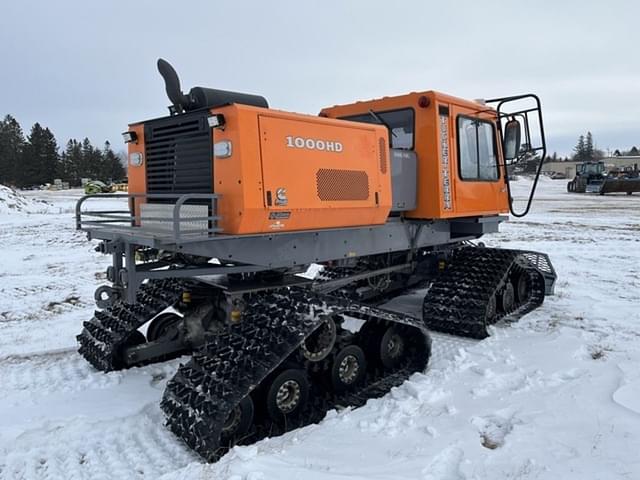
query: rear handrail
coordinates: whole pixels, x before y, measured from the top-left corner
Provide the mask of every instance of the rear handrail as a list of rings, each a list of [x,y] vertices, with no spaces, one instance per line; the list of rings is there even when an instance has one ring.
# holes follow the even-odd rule
[[[120,224],[118,228],[139,228],[145,231],[154,233],[171,234],[172,239],[177,242],[187,237],[208,236],[222,230],[217,226],[220,219],[217,211],[220,194],[190,193],[191,194],[150,193],[127,194],[111,193],[85,194],[76,202],[75,211],[76,230],[85,230],[89,227],[106,229],[115,224]],[[152,216],[136,215],[137,207],[136,203],[138,199],[151,200],[173,200],[170,216]],[[110,208],[103,210],[82,210],[83,205],[90,200],[99,198],[120,199],[128,199],[128,210],[121,210]],[[206,205],[211,207],[211,215],[194,217],[186,217],[182,215],[185,203],[194,200],[209,200]],[[207,227],[198,231],[185,231],[182,227],[183,222],[206,221]],[[171,228],[167,230],[142,225],[142,221],[151,221],[170,224]]]

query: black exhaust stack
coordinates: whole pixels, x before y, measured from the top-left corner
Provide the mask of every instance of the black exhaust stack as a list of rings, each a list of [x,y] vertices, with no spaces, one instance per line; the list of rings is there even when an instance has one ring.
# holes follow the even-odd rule
[[[213,108],[235,103],[259,107],[268,108],[268,103],[264,97],[256,95],[214,89],[201,87],[193,87],[186,96],[181,90],[179,78],[175,70],[168,62],[163,59],[158,59],[157,66],[159,71],[165,82],[166,92],[172,104],[170,111],[175,114],[206,108]]]
[[[189,98],[181,90],[180,81],[176,71],[168,62],[161,58],[157,62],[157,67],[159,72],[163,78],[165,83],[166,92],[174,108],[177,113],[182,113],[186,108],[189,103]]]

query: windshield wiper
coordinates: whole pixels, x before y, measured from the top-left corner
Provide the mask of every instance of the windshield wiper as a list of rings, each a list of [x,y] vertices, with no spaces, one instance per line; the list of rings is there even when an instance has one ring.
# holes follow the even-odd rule
[[[369,109],[368,113],[381,124],[387,128],[393,137],[397,137],[397,135],[392,129],[389,124],[380,117],[376,112],[371,109]]]

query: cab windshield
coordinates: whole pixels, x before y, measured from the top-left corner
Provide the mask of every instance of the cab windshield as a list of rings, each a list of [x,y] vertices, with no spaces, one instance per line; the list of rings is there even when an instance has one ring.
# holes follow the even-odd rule
[[[599,163],[587,163],[582,165],[582,173],[587,174],[599,174],[603,172],[604,168],[603,164]]]

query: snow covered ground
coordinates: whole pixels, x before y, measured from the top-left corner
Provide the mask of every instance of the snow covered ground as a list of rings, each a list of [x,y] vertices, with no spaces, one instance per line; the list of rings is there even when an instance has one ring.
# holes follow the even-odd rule
[[[28,203],[0,209],[0,479],[157,479],[226,478],[253,480],[291,478],[320,479],[586,479],[640,479],[640,196],[566,194],[564,181],[543,180],[531,215],[504,225],[501,233],[483,239],[488,245],[540,250],[549,253],[559,276],[555,297],[548,297],[544,306],[510,327],[495,327],[492,338],[479,342],[434,334],[434,356],[428,371],[418,374],[383,398],[371,401],[360,409],[329,413],[323,422],[249,447],[237,447],[215,464],[205,465],[166,430],[158,404],[166,382],[181,360],[109,374],[97,373],[75,353],[75,336],[93,309],[93,289],[103,282],[108,259],[96,253],[83,234],[74,231],[72,208],[80,192],[24,192]],[[419,301],[419,293],[391,302],[402,310]],[[522,199],[531,183],[524,180],[514,184],[514,193]]]

